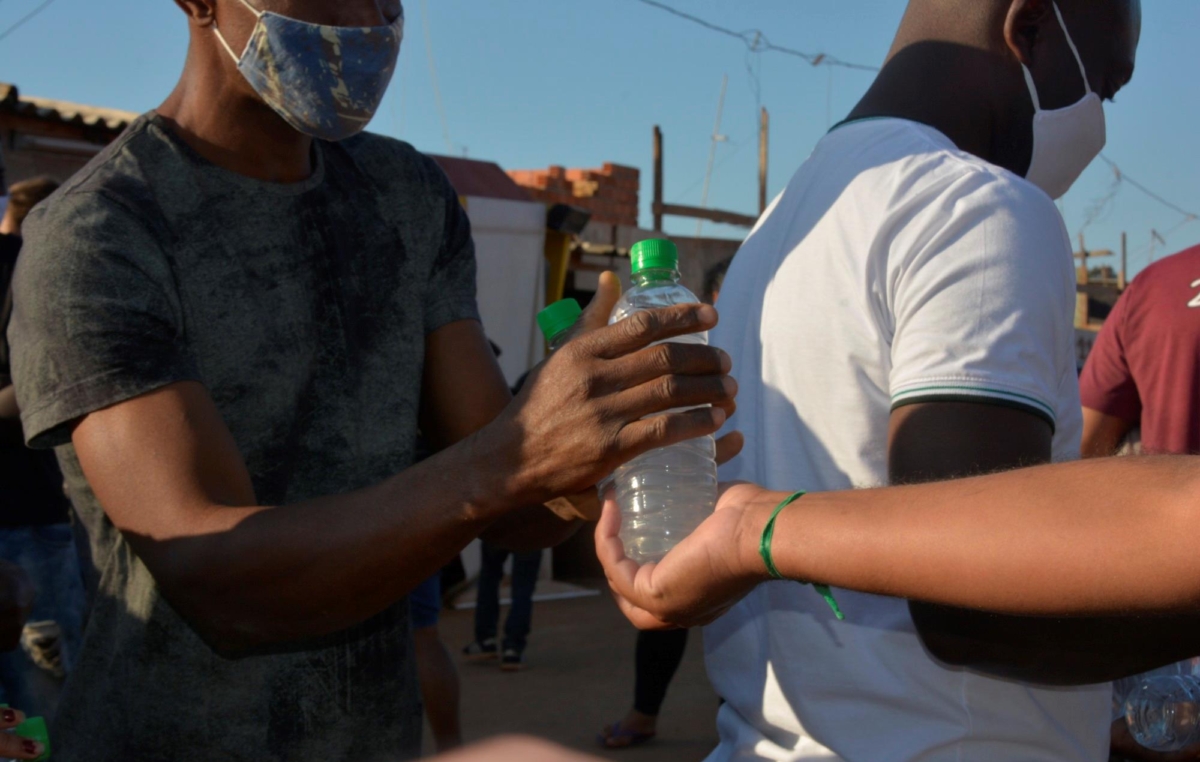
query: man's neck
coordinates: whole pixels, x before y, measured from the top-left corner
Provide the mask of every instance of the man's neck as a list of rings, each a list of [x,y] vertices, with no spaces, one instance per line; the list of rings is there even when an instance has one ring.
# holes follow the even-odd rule
[[[1013,123],[1011,112],[999,107],[1010,87],[1009,72],[988,53],[961,45],[932,42],[910,45],[890,59],[867,93],[851,113],[850,120],[872,117],[891,117],[907,119],[929,125],[946,135],[959,149],[1019,174],[1025,174],[1029,160],[1029,148],[1017,132],[1023,126]],[[1031,121],[1023,129],[1031,130]]]
[[[157,111],[183,141],[205,159],[219,166],[250,178],[279,183],[300,182],[310,177],[313,171],[311,138],[296,131],[268,106],[245,90],[240,82],[230,82],[212,74],[213,67],[192,65],[189,55],[189,64],[175,90]]]

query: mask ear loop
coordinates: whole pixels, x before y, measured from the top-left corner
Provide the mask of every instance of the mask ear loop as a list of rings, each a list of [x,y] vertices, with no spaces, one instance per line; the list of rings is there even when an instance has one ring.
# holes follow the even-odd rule
[[[1080,54],[1066,25],[1060,9],[1056,2],[1051,3],[1060,26],[1080,69],[1080,73],[1084,83],[1086,92],[1089,95],[1093,93],[1087,75],[1085,67]]]
[[[245,49],[241,57],[233,50],[220,31],[214,18],[213,29],[219,40],[231,56],[235,63],[240,63],[245,54]],[[239,0],[255,15],[256,19],[260,20],[265,13],[255,8],[246,0]],[[246,49],[249,48],[250,40],[247,41]]]

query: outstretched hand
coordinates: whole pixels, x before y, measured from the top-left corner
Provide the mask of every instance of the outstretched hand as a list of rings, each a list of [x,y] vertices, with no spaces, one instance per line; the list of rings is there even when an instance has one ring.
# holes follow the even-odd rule
[[[541,503],[589,488],[620,465],[650,450],[717,432],[735,409],[736,383],[730,376],[730,357],[718,348],[670,341],[678,336],[710,330],[717,324],[717,314],[710,305],[688,304],[640,312],[616,324],[607,325],[608,314],[619,295],[619,283],[608,273],[601,281],[601,290],[581,321],[577,335],[530,375],[518,398],[476,443],[507,483],[503,493],[520,496],[521,504]]]
[[[596,530],[596,549],[611,588],[622,612],[640,629],[665,629],[706,625],[718,618],[769,576],[758,553],[758,542],[771,507],[760,498],[766,492],[753,484],[735,483],[723,485],[715,512],[690,536],[684,540],[660,562],[640,566],[626,557],[619,535],[621,520],[619,509],[610,496]]]

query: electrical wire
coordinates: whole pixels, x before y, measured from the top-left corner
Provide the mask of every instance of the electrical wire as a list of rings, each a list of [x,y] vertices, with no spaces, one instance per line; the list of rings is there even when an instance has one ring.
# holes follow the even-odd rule
[[[1189,211],[1169,201],[1135,180],[1127,174],[1113,161],[1101,153],[1100,159],[1116,172],[1120,181],[1128,183],[1136,189],[1168,208],[1192,220],[1200,219],[1200,214]]]
[[[1091,204],[1086,211],[1086,217],[1081,232],[1098,219],[1113,204],[1120,189],[1126,183],[1168,209],[1182,216],[1182,220],[1162,234],[1156,230],[1151,230],[1151,239],[1149,243],[1133,252],[1133,257],[1138,260],[1145,254],[1151,264],[1154,260],[1154,255],[1159,246],[1166,246],[1168,238],[1183,228],[1200,220],[1200,214],[1188,210],[1170,201],[1128,175],[1111,159],[1102,153],[1099,158],[1114,172],[1114,181],[1104,196]]]
[[[741,32],[721,26],[668,5],[657,0],[635,0],[645,5],[653,7],[722,35],[740,40],[750,52],[774,52],[798,58],[814,66],[840,67],[855,70],[874,72],[880,71],[880,67],[848,62],[824,53],[808,53],[772,43],[761,30],[753,29]]]
[[[45,1],[0,34],[0,41],[2,41],[33,19],[39,15],[55,2],[55,0],[43,0]]]

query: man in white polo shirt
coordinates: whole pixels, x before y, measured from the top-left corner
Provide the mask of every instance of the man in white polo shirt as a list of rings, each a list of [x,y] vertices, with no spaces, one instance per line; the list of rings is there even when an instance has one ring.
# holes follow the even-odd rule
[[[1137,0],[912,0],[886,65],[851,117],[825,137],[766,214],[735,259],[723,290],[722,321],[711,341],[731,352],[741,387],[738,413],[731,424],[746,434],[744,455],[721,472],[724,479],[746,479],[773,489],[830,490],[944,478],[1079,457],[1081,417],[1073,347],[1074,276],[1070,243],[1055,203],[1105,145],[1104,101],[1130,80],[1141,26]],[[719,712],[720,746],[710,759],[1011,762],[1107,759],[1111,691],[1105,686],[1061,688],[1101,680],[1074,623],[1001,617],[836,591],[847,621],[839,622],[811,587],[776,581],[761,587],[705,631],[708,671],[725,704]],[[1103,633],[1107,622],[1094,622],[1090,634]]]

